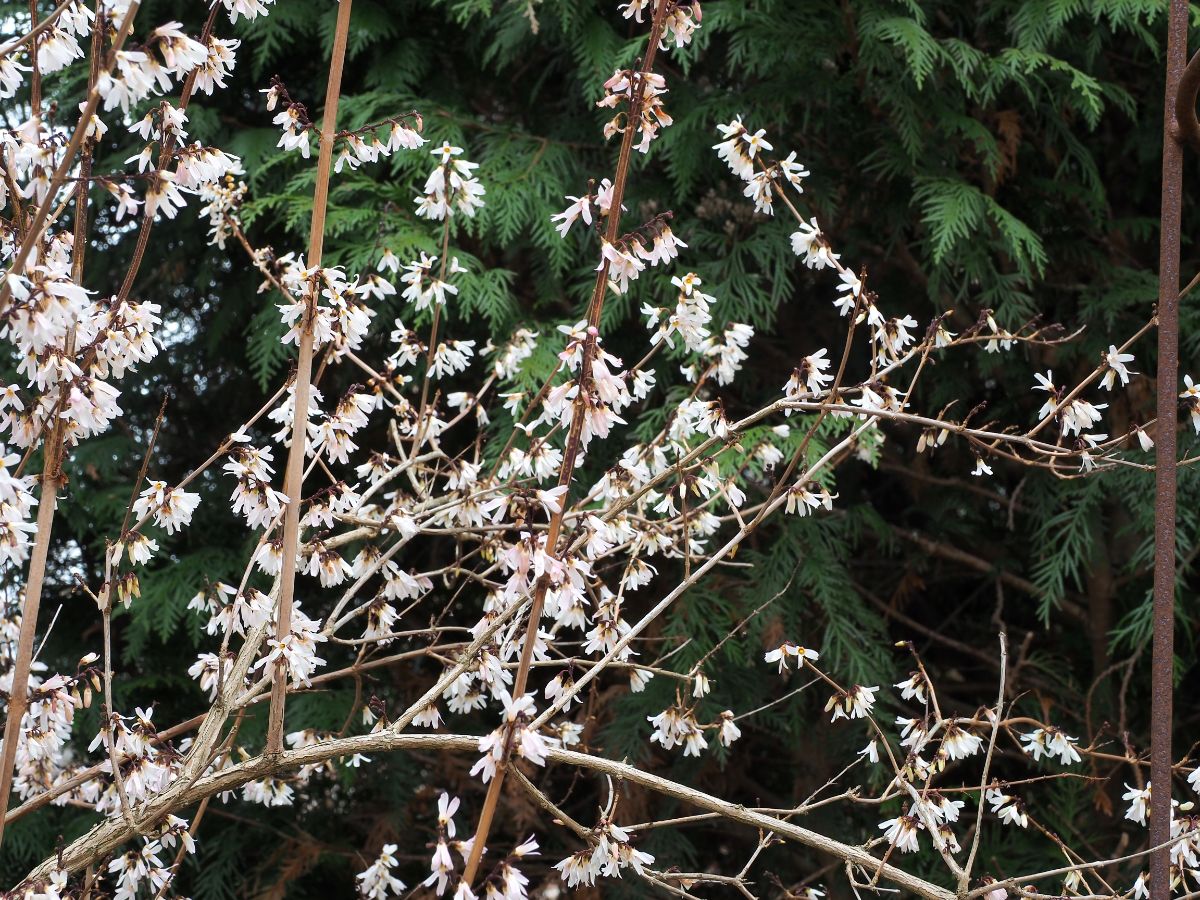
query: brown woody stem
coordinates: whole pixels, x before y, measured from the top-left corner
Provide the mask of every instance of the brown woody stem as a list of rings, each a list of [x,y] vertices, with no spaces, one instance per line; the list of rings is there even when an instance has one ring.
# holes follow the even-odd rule
[[[100,99],[98,88],[93,87],[89,92],[76,127],[51,178],[45,199],[37,209],[9,270],[8,274],[20,274],[24,271],[35,242],[39,239],[54,206],[55,198],[64,181],[75,157],[79,152]],[[105,68],[110,72],[115,65],[117,56],[129,33],[141,0],[132,1],[114,40]],[[11,296],[11,291],[6,278],[0,289],[0,309],[7,304]]]
[[[304,454],[307,441],[308,410],[314,351],[313,317],[320,288],[319,282],[312,285],[307,308],[304,314],[295,382],[292,438],[286,469],[284,492],[288,498],[284,520],[282,565],[280,579],[276,639],[283,642],[290,633],[299,537],[299,520],[303,483]],[[333,44],[320,140],[307,266],[318,269],[321,262],[333,148],[342,73],[347,42],[352,0],[340,0]],[[267,754],[281,753],[287,676],[287,662],[282,656],[276,662],[270,707],[267,743]]]
[[[597,274],[587,313],[588,334],[585,340],[578,379],[579,384],[558,483],[569,488],[561,498],[558,511],[552,516],[546,540],[546,551],[553,553],[559,538],[576,460],[579,453],[581,433],[585,416],[585,397],[590,377],[590,364],[596,349],[599,323],[607,289],[608,262],[604,257]],[[669,0],[657,0],[646,52],[628,112],[617,164],[605,240],[611,245],[620,234],[622,201],[628,177],[634,136],[640,122],[646,75],[651,72],[663,27]],[[498,803],[511,749],[510,741],[490,783],[480,815],[471,851],[464,870],[463,881],[469,885],[474,880]],[[513,698],[520,698],[525,692],[544,601],[549,584],[548,576],[544,575],[536,583],[520,659],[513,686]]]
[[[21,722],[28,707],[28,678],[32,663],[37,621],[58,489],[61,482],[61,468],[63,452],[63,430],[57,421],[47,435],[41,485],[39,512],[24,605],[12,686],[4,729],[3,752],[0,762],[0,844],[2,844]],[[72,279],[81,285],[86,245],[85,236],[88,212],[87,180],[81,180],[77,188],[72,265]],[[89,97],[94,93],[99,71],[102,35],[100,28],[95,28],[92,35],[89,77]],[[89,174],[92,162],[93,141],[88,140],[82,143],[81,174]],[[40,108],[40,79],[36,59],[36,37],[32,49],[35,80],[33,101],[35,109]],[[34,31],[38,32],[36,6],[31,3]],[[122,34],[127,34],[133,10],[122,25]],[[50,22],[65,8],[65,4],[56,10]]]
[[[0,845],[3,841],[5,816],[12,784],[15,756],[20,737],[20,725],[28,706],[28,683],[33,654],[37,619],[45,573],[59,482],[59,450],[61,446],[61,430],[55,428],[46,445],[36,530],[24,600],[14,671],[3,736],[3,756],[0,760]]]

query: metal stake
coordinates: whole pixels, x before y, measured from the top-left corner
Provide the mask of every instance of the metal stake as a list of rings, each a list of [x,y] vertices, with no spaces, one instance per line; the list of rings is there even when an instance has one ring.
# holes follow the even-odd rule
[[[1150,900],[1170,900],[1170,854],[1166,844],[1170,840],[1172,765],[1173,626],[1174,622],[1178,384],[1178,322],[1183,136],[1176,111],[1187,51],[1188,0],[1172,0],[1169,17],[1163,129],[1163,151],[1158,308],[1157,426],[1156,433],[1155,557],[1153,596],[1153,616],[1150,839],[1151,845],[1163,847],[1150,856]],[[1193,91],[1189,123],[1195,122]]]

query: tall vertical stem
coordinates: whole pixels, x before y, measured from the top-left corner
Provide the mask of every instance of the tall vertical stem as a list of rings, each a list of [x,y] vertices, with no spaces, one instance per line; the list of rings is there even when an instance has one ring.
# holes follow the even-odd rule
[[[52,210],[56,204],[57,193],[64,182],[88,130],[91,118],[99,105],[101,99],[97,88],[93,86],[89,91],[77,125],[63,151],[58,165],[51,176],[45,199],[37,208],[33,215],[23,239],[7,272],[12,273],[23,273],[35,243],[40,237]],[[131,0],[117,33],[113,38],[106,67],[109,72],[115,67],[117,56],[130,32],[134,17],[140,5],[140,0]],[[5,308],[11,295],[11,289],[6,278],[0,285],[0,308]]]
[[[56,418],[47,436],[36,531],[24,601],[11,692],[5,721],[0,768],[0,846],[2,844],[21,722],[28,706],[28,679],[33,657],[33,648],[60,478],[62,457],[62,430]],[[81,175],[76,191],[76,216],[73,229],[72,280],[81,285],[86,247],[86,232],[88,213],[88,177],[91,171],[93,140],[85,138],[82,144]],[[103,34],[101,28],[93,28],[90,52],[89,94],[94,90],[100,68]],[[31,88],[31,101],[35,114],[40,114],[41,97],[40,74],[37,64],[37,42],[35,37],[31,49],[34,70]],[[35,0],[30,0],[31,27],[36,28],[38,24]]]
[[[1175,572],[1177,433],[1178,397],[1178,313],[1182,177],[1182,148],[1175,116],[1175,105],[1187,53],[1188,0],[1172,0],[1169,16],[1165,88],[1159,270],[1155,527],[1153,606],[1151,780],[1150,843],[1162,847],[1151,855],[1150,866],[1151,900],[1170,900],[1170,858],[1167,844],[1171,836],[1173,643]]]
[[[320,289],[319,281],[311,286],[303,321],[295,382],[293,427],[283,491],[289,499],[284,518],[283,546],[276,639],[283,642],[290,634],[299,538],[299,523],[314,348],[313,318]],[[340,0],[331,56],[328,82],[320,134],[319,152],[307,265],[314,269],[321,264],[333,147],[352,0]],[[276,664],[271,697],[266,751],[271,754],[281,753],[287,680],[287,662],[281,657]]]
[[[29,0],[30,26],[33,35],[30,48],[30,60],[32,69],[30,83],[30,105],[33,116],[37,118],[41,116],[42,98],[41,76],[38,55],[39,38],[38,34],[39,16],[37,8],[37,0]]]
[[[3,738],[3,755],[0,761],[0,846],[3,840],[5,817],[11,790],[15,757],[20,735],[20,725],[28,706],[28,681],[31,667],[39,608],[47,561],[59,479],[58,468],[61,442],[60,429],[54,427],[45,444],[37,523],[22,611],[22,617]]]
[[[587,311],[588,333],[584,343],[578,379],[579,385],[559,476],[559,486],[568,486],[568,492],[560,498],[559,510],[551,517],[545,544],[546,552],[554,554],[560,534],[564,513],[568,505],[569,488],[578,455],[585,414],[585,396],[590,378],[590,366],[596,350],[600,320],[607,288],[608,259],[602,258]],[[620,236],[622,202],[627,181],[634,138],[640,124],[646,74],[651,72],[663,29],[667,1],[657,0],[646,54],[640,65],[641,77],[635,85],[627,116],[614,177],[609,216],[604,239],[611,244]],[[511,749],[511,739],[485,796],[471,851],[464,868],[463,881],[469,885],[474,880],[497,807]],[[520,698],[525,692],[549,580],[544,574],[535,585],[524,641],[512,692],[513,698]]]

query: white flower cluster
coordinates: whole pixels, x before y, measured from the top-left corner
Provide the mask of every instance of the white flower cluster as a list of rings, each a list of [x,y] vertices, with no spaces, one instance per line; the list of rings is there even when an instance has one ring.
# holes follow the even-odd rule
[[[31,476],[20,476],[13,474],[21,462],[21,455],[14,453],[8,453],[0,444],[0,558],[14,565],[22,565],[29,555],[31,544],[30,535],[37,530],[29,520],[31,509],[38,502],[33,493],[35,479]],[[8,396],[0,397],[0,407],[4,406]]]
[[[622,869],[631,868],[639,874],[643,874],[646,867],[654,862],[654,856],[634,848],[630,833],[605,817],[592,833],[595,843],[591,849],[580,851],[558,862],[554,867],[560,871],[569,889],[581,885],[593,885],[598,877],[621,877]]]
[[[279,281],[294,299],[290,302],[277,305],[288,330],[283,339],[284,344],[299,342],[306,328],[314,335],[314,346],[319,349],[331,343],[340,352],[358,350],[375,313],[362,299],[394,292],[394,288],[384,280],[348,278],[340,268],[306,267],[302,256],[288,255],[280,259],[282,274]]]
[[[160,743],[152,719],[153,709],[136,708],[133,716],[124,716],[114,713],[101,723],[99,731],[88,748],[90,752],[111,746],[112,756],[122,774],[124,802],[135,808],[147,802],[167,788],[179,774],[179,756],[173,749]],[[80,797],[100,812],[113,816],[121,814],[121,791],[113,775],[111,759],[106,758],[101,764],[101,769],[109,778],[87,781],[80,790]]]
[[[406,888],[405,883],[391,874],[393,869],[397,866],[397,860],[393,855],[398,849],[397,843],[384,844],[376,861],[365,870],[356,876],[360,895],[368,900],[385,900],[389,897],[400,896]]]
[[[666,111],[661,99],[668,91],[664,77],[658,73],[629,70],[618,70],[604,83],[605,95],[596,105],[602,108],[615,108],[624,103],[627,110],[638,109],[637,133],[641,136],[634,148],[643,153],[648,153],[650,145],[658,135],[660,130],[673,124],[673,119]],[[606,139],[618,134],[624,134],[628,126],[629,114],[622,110],[604,125],[604,135]]]
[[[482,198],[487,191],[473,173],[479,164],[456,158],[465,151],[448,143],[444,143],[433,151],[433,155],[439,157],[439,161],[427,177],[422,196],[415,198],[418,216],[439,221],[457,214],[473,217],[476,211],[484,205]]]
[[[20,797],[29,798],[44,790],[46,786],[59,783],[68,777],[70,751],[69,746],[76,710],[89,707],[99,683],[93,663],[97,658],[96,654],[90,654],[79,661],[79,673],[70,677],[58,674],[43,678],[46,667],[37,663],[29,680],[29,705],[22,722],[24,739],[17,748],[14,787]],[[12,685],[12,670],[6,665],[0,679],[0,692],[10,693]],[[19,619],[5,621],[4,638],[15,638],[16,632],[12,626],[19,624]]]
[[[798,348],[780,399],[751,409],[733,385],[753,348],[753,328],[721,319],[720,304],[679,261],[687,247],[664,212],[624,232],[629,147],[645,152],[667,124],[665,79],[647,63],[609,78],[600,107],[618,111],[604,131],[627,140],[619,167],[550,219],[563,239],[578,221],[595,241],[595,285],[587,313],[553,329],[521,327],[483,347],[453,330],[479,275],[454,222],[481,209],[486,191],[464,149],[443,142],[415,200],[417,216],[441,223],[441,250],[406,262],[384,249],[371,275],[306,262],[304,254],[253,248],[238,216],[248,191],[235,157],[188,139],[188,100],[156,100],[128,130],[138,141],[127,162],[138,171],[100,179],[123,217],[170,220],[194,194],[214,244],[243,246],[277,297],[287,345],[315,346],[318,370],[286,381],[260,412],[221,441],[210,465],[231,478],[229,506],[258,542],[245,570],[208,583],[188,604],[209,639],[188,670],[217,718],[266,698],[280,669],[291,689],[361,675],[363,667],[418,657],[437,680],[407,711],[389,718],[385,699],[356,700],[368,738],[296,726],[285,741],[304,766],[252,769],[221,796],[270,807],[298,805],[341,765],[357,769],[408,725],[435,730],[483,710],[494,726],[480,737],[419,734],[418,739],[479,751],[470,772],[484,783],[498,783],[514,756],[536,766],[580,757],[589,684],[620,671],[633,692],[672,681],[676,695],[649,722],[649,742],[684,756],[721,755],[740,739],[749,713],[722,708],[730,686],[709,682],[706,656],[680,671],[647,631],[658,615],[772,512],[820,517],[832,510],[840,462],[877,456],[887,418],[917,426],[920,450],[939,448],[952,430],[973,441],[981,474],[987,447],[967,424],[907,414],[909,390],[894,387],[905,364],[964,342],[1004,350],[1030,337],[1000,328],[989,312],[957,337],[937,318],[922,335],[913,315],[885,316],[865,275],[845,267],[815,219],[798,212],[807,171],[794,154],[776,162],[765,133],[731,121],[716,146],[760,214],[795,213],[794,253],[813,272],[836,271],[835,307],[869,352]],[[113,381],[155,356],[162,309],[120,294],[100,300],[80,286],[71,234],[54,226],[32,240],[3,232],[5,328],[21,383],[0,387],[0,557],[20,566],[30,557],[35,483],[21,456],[57,435],[64,448],[106,430],[121,413]],[[895,685],[899,702],[869,684],[838,684],[818,668],[819,652],[766,630],[764,662],[829,685],[825,711],[839,728],[867,728],[869,741],[851,765],[888,767],[880,802],[895,802],[869,845],[916,853],[924,831],[940,854],[959,854],[962,810],[973,800],[991,823],[1026,828],[1038,821],[1012,783],[946,776],[981,759],[991,721],[943,715],[924,668]],[[70,677],[33,665],[15,754],[18,795],[86,805],[110,817],[142,811],[171,786],[231,770],[244,747],[167,741],[156,729],[149,704],[129,716],[108,710],[86,759],[71,753],[72,726],[110,669],[90,654]],[[235,62],[236,40],[192,40],[172,21],[118,52],[97,85],[102,109],[126,112],[192,77],[193,94],[223,87]],[[140,597],[139,572],[197,513],[206,465],[172,485],[155,477],[138,486],[129,524],[109,546],[99,601],[103,613]],[[53,151],[66,135],[34,116],[3,133],[2,200],[54,208],[66,198]],[[595,827],[573,829],[587,846],[555,865],[569,889],[631,874],[655,881],[652,856],[635,848],[637,829],[615,824],[617,788]],[[99,867],[116,897],[162,893],[172,875],[163,849],[195,849],[186,822],[156,815],[156,826]],[[442,793],[425,889],[476,899],[470,870],[487,837],[458,840],[459,800]],[[601,332],[605,301],[634,292],[641,273],[661,265],[672,289],[664,307],[639,299],[649,332],[643,358],[628,366]],[[40,72],[53,75],[78,60],[93,26],[110,41],[130,7],[105,3],[100,23],[79,3],[68,3],[38,44]],[[1094,466],[1110,449],[1094,429],[1103,411],[1045,374],[1037,379],[1049,398],[1041,413],[1082,445],[1044,450]],[[334,134],[335,170],[354,169],[427,142],[403,117]],[[1052,725],[998,721],[997,730],[1035,764],[1073,765],[1095,751]],[[687,45],[702,17],[697,3],[628,0],[620,9],[633,22],[650,16],[661,48]],[[377,857],[356,877],[361,896],[381,899],[404,893],[410,848],[380,842]],[[520,861],[539,852],[532,837],[493,864],[479,891],[488,900],[525,900],[529,883]],[[284,147],[310,155],[315,126],[278,81],[265,91]],[[13,651],[23,632],[18,613],[0,618],[0,692],[12,698]],[[393,301],[409,304],[377,366],[370,360],[377,307]],[[1130,383],[1133,355],[1111,344],[1095,376],[1103,390]],[[31,68],[18,57],[0,59],[0,95],[15,96]],[[1195,828],[1179,818],[1176,865],[1196,866]],[[231,21],[267,15],[269,0],[222,0]],[[1150,788],[1128,788],[1129,819],[1144,823]],[[893,702],[920,704],[920,711],[882,726],[878,709]],[[64,895],[68,878],[55,867],[36,886],[44,897]],[[1188,377],[1182,398],[1200,432],[1200,391]],[[275,456],[296,434],[300,480]],[[92,113],[78,126],[97,138],[107,127]],[[684,377],[660,386],[667,359]],[[804,456],[814,434],[830,448]],[[303,581],[281,588],[292,565]]]
[[[545,766],[547,749],[556,743],[556,739],[545,737],[527,726],[536,712],[532,695],[527,694],[515,699],[505,693],[501,698],[504,708],[504,722],[492,732],[479,739],[479,751],[485,755],[472,767],[471,774],[478,774],[485,783],[495,776],[497,764],[501,762],[511,743],[512,753],[539,766]]]
[[[347,166],[352,172],[364,164],[373,164],[400,151],[418,149],[428,141],[419,134],[423,124],[418,116],[415,128],[398,118],[370,124],[351,131],[340,132],[333,136],[339,147],[333,166],[335,174],[340,174]],[[275,78],[270,87],[264,90],[268,112],[273,112],[283,103],[282,107],[272,120],[283,131],[276,146],[288,151],[297,150],[303,159],[310,159],[312,139],[317,133],[317,127],[309,118],[305,106],[293,100],[280,80]],[[380,139],[380,133],[386,130],[386,140]]]
[[[291,633],[281,638],[271,638],[266,641],[268,653],[254,664],[254,669],[270,669],[275,662],[281,659],[285,661],[288,674],[294,685],[308,685],[316,668],[325,664],[326,660],[316,655],[316,645],[328,639],[320,630],[320,622],[308,618],[297,606],[292,609]]]

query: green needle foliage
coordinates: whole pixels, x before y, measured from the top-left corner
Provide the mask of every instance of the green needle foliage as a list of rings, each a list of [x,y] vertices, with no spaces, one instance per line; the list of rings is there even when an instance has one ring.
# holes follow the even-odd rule
[[[1151,318],[1155,293],[1164,21],[1161,0],[707,0],[694,47],[665,61],[675,123],[635,166],[625,204],[642,219],[671,209],[674,231],[690,245],[681,260],[718,299],[715,326],[745,321],[758,332],[742,388],[753,398],[778,389],[804,352],[841,344],[845,323],[790,249],[788,222],[758,216],[712,151],[717,125],[739,114],[810,168],[811,210],[851,268],[864,267],[884,301],[926,320],[953,307],[950,328],[967,328],[988,310],[1011,330],[1034,317],[1085,329],[1062,346],[948,358],[918,391],[923,407],[988,405],[980,417],[1035,422],[1032,372],[1050,368],[1070,382]],[[1081,740],[1147,746],[1153,473],[1125,468],[1085,482],[995,462],[996,477],[976,482],[964,447],[917,456],[916,435],[898,427],[871,460],[842,474],[834,516],[784,519],[754,534],[732,562],[682,599],[655,627],[678,672],[702,658],[764,602],[772,602],[719,648],[704,667],[714,686],[700,717],[766,705],[800,684],[763,677],[762,648],[787,636],[809,642],[849,681],[888,685],[910,662],[894,642],[911,639],[961,715],[996,691],[996,630],[1009,631],[1021,704],[1047,712]],[[545,334],[584,315],[597,249],[580,228],[560,239],[549,217],[612,170],[616,147],[600,140],[599,82],[639,53],[641,35],[605,0],[355,0],[340,118],[348,128],[418,109],[428,138],[466,147],[488,189],[483,211],[452,234],[450,250],[470,269],[447,312],[459,337],[500,340],[522,325]],[[117,533],[160,404],[167,420],[151,453],[151,475],[171,482],[207,451],[209,439],[262,405],[293,364],[273,298],[239,246],[207,248],[203,223],[155,235],[135,296],[162,304],[170,341],[161,359],[144,367],[122,397],[132,428],[86,444],[70,461],[71,517],[59,528],[49,605],[91,623],[77,580],[99,581],[105,536]],[[200,862],[180,877],[196,900],[249,896],[344,897],[383,839],[429,827],[438,790],[460,788],[479,800],[462,760],[411,754],[330,781],[324,803],[279,812],[213,804],[200,830]],[[259,92],[276,73],[317,118],[336,6],[327,0],[280,0],[269,19],[241,24],[237,88],[190,123],[195,137],[240,155],[252,177],[245,221],[256,245],[299,250],[307,238],[314,168],[282,152]],[[790,807],[835,774],[848,749],[812,727],[826,694],[800,693],[751,719],[735,754],[681,762],[649,744],[646,717],[672,702],[673,685],[656,678],[641,695],[612,687],[587,701],[591,744],[754,805]],[[174,723],[202,708],[199,688],[158,678],[197,651],[202,625],[186,603],[209,582],[232,577],[249,550],[224,501],[228,486],[206,476],[194,527],[170,541],[142,579],[142,601],[114,620],[121,665],[116,698],[162,696],[155,722]],[[429,159],[401,153],[381,165],[336,176],[328,213],[326,263],[367,271],[387,248],[404,262],[441,249],[411,203]],[[1200,546],[1200,476],[1185,467],[1179,484],[1179,679],[1195,678],[1196,548]],[[1095,769],[1099,781],[1057,781],[1038,804],[1058,811],[1048,826],[1070,841],[1120,827],[1090,812],[1119,805],[1122,772]],[[685,868],[752,847],[754,836],[703,825],[684,831],[661,829],[643,848]],[[15,825],[7,834],[0,874],[11,881],[53,842],[81,832],[88,819],[69,809]],[[604,308],[606,348],[635,355],[646,343],[641,303],[666,304],[666,279],[646,279]],[[110,289],[126,271],[130,243],[107,209],[97,213],[112,244],[91,251],[88,287]],[[1153,417],[1152,377],[1143,375],[1112,396],[1106,418],[1114,436]],[[980,854],[1032,869],[1058,862],[1034,836],[993,829]],[[363,692],[411,700],[439,667],[374,671]],[[788,851],[756,868],[758,884],[791,884],[825,864],[817,855]],[[354,684],[290,701],[337,731]],[[590,822],[602,789],[556,781],[547,790],[570,813]],[[495,844],[523,837],[537,814],[513,794]],[[1182,306],[1183,372],[1200,355],[1200,304]],[[523,389],[535,391],[558,363],[548,340],[522,368]],[[172,0],[147,0],[149,19],[194,22],[202,9]],[[658,369],[664,401],[685,390],[670,352]],[[498,417],[483,456],[494,459],[513,423]],[[1152,336],[1133,347],[1138,373],[1154,372]],[[1196,710],[1184,705],[1177,747],[1194,738]],[[261,742],[265,715],[246,718],[240,740]],[[605,897],[644,896],[644,884],[605,884]],[[779,759],[757,737],[788,736],[791,754]],[[636,425],[648,436],[663,427],[667,403]],[[844,424],[832,421],[808,450],[815,458]],[[402,858],[405,881],[420,880],[426,859]],[[876,836],[877,809],[864,812],[858,839]],[[376,320],[388,324],[401,310],[391,297]],[[1185,236],[1200,224],[1194,204],[1185,210]],[[1180,440],[1188,456],[1200,449],[1189,428]],[[1185,243],[1185,278],[1200,261]],[[549,862],[574,848],[548,847]]]

